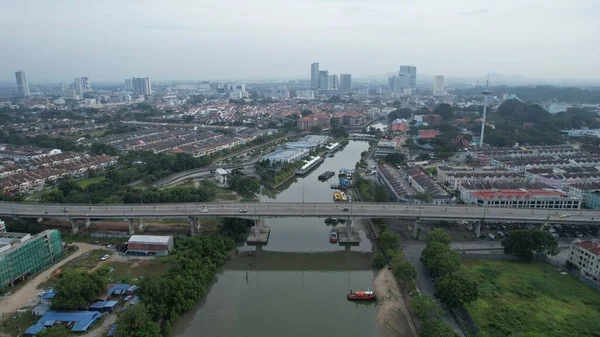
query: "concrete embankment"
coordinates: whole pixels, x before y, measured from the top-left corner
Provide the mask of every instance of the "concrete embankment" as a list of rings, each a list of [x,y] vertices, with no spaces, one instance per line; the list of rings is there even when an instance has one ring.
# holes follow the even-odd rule
[[[408,305],[391,270],[384,266],[378,273],[374,281],[374,290],[379,302],[379,308],[377,318],[380,325],[379,337],[414,337],[418,336],[417,330],[413,323]]]

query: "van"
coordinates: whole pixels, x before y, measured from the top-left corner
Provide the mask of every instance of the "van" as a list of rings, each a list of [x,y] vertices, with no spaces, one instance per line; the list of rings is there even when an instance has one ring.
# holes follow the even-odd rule
[[[494,240],[495,238],[494,234],[490,233],[489,232],[488,237],[489,239]]]

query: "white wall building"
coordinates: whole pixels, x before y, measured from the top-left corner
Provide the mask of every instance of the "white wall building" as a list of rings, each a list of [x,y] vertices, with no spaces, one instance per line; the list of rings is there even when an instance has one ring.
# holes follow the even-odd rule
[[[576,240],[572,242],[570,251],[568,261],[579,268],[581,274],[586,277],[594,281],[600,282],[600,241],[597,240],[589,241]]]
[[[296,96],[297,98],[306,99],[313,99],[315,98],[314,91],[310,90],[300,90],[302,91],[297,91]]]

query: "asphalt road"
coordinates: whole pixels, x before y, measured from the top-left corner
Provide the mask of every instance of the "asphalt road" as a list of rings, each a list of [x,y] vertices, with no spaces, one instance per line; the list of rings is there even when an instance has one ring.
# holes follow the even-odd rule
[[[514,221],[536,223],[562,223],[596,225],[600,224],[600,210],[563,210],[503,208],[486,208],[474,206],[426,205],[411,205],[392,203],[253,203],[184,203],[162,204],[128,204],[94,205],[15,203],[0,203],[0,216],[34,217],[103,218],[165,218],[213,216],[254,217],[260,216],[269,217],[336,217],[349,216],[355,218],[386,218],[436,220],[454,220],[477,221],[483,219],[487,221]]]

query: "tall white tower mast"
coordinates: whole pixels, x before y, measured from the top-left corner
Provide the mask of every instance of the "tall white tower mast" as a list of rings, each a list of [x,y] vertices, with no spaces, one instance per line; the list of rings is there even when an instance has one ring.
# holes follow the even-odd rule
[[[484,96],[484,107],[483,112],[481,129],[480,140],[480,146],[483,147],[484,141],[484,134],[486,123],[486,115],[488,102],[488,98],[491,93],[489,90],[489,78],[486,82],[486,88],[482,93]]]

